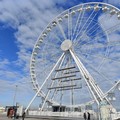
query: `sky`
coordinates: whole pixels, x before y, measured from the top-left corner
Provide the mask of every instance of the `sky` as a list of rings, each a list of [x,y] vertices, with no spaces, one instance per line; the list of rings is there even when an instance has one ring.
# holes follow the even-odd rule
[[[53,18],[63,11],[69,8],[82,3],[91,2],[104,2],[109,3],[119,8],[120,8],[120,0],[18,0],[0,0],[0,106],[12,105],[16,103],[17,102],[22,105],[26,106],[33,96],[34,96],[35,92],[31,89],[32,85],[30,83],[30,77],[29,66],[30,62],[31,52],[38,37],[42,31]]]

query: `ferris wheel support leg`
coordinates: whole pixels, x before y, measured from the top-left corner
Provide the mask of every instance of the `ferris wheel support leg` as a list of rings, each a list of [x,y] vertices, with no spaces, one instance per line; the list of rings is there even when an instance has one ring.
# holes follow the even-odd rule
[[[30,106],[33,102],[41,90],[44,85],[47,81],[51,75],[53,71],[54,71],[58,64],[61,60],[63,57],[65,53],[63,53],[53,68],[49,74],[46,78],[45,80],[39,89],[30,102],[25,110],[25,114],[26,112],[29,108]]]
[[[103,100],[102,95],[103,97],[103,93],[102,90],[97,86],[99,85],[96,85],[94,80],[92,76],[91,75],[84,66],[81,62],[77,56],[76,57],[77,59],[80,64],[82,69],[85,71],[85,75],[89,78],[90,78],[90,81],[89,82],[93,88],[93,89],[97,94],[99,96],[100,100]]]
[[[47,94],[44,101],[42,106],[40,110],[42,111],[46,102],[49,95],[51,91],[50,89],[47,93]],[[61,67],[65,57],[64,55],[63,59],[62,59],[60,64],[58,68],[60,68]],[[51,87],[53,86],[55,81],[52,81],[50,88]],[[55,76],[56,77],[58,73],[56,73]]]
[[[89,77],[90,79],[91,77],[91,83],[93,83],[93,87],[94,86],[96,91],[98,92],[100,96],[99,96],[102,101],[103,101],[104,98],[110,106],[111,104],[107,97],[105,96],[104,95],[104,94],[98,85],[95,85],[94,80],[87,70],[86,70],[87,69],[83,67],[85,66],[82,65],[83,69],[84,69],[87,71],[86,72]],[[79,62],[80,62],[79,58],[76,56]],[[103,96],[104,96],[104,97],[103,98]]]
[[[100,89],[98,85],[96,87],[96,85],[93,78],[92,77],[83,65],[79,59],[78,57],[77,59],[77,57],[71,49],[70,52],[79,69],[82,75],[85,80],[88,87],[94,98],[98,105],[98,107],[100,110],[100,118],[101,116],[100,120],[101,118],[104,119],[104,118],[107,119],[110,117],[110,109],[108,107],[112,106],[111,105],[109,101],[105,96],[103,100],[103,93],[101,89]],[[103,112],[106,111],[106,114]],[[87,79],[88,78],[90,79]],[[113,109],[113,106],[112,107]]]
[[[82,68],[84,69],[87,74],[88,77],[91,78],[91,83],[94,87],[94,91],[95,89],[97,93],[101,100],[102,101],[105,99],[110,106],[111,104],[107,97],[105,96],[104,95],[104,94],[98,85],[94,83],[96,82],[93,81],[95,81],[91,75],[86,69],[81,62],[77,56],[75,57],[78,59],[79,63],[81,63]],[[103,98],[103,96],[104,96],[104,97]]]
[[[91,87],[88,82],[85,76],[86,73],[84,71],[81,67],[81,65],[80,65],[78,60],[74,54],[72,50],[70,50],[70,52],[74,60],[77,65],[79,70],[83,77],[89,89],[95,100],[98,105],[99,105],[99,102],[96,97],[92,89],[91,88]]]

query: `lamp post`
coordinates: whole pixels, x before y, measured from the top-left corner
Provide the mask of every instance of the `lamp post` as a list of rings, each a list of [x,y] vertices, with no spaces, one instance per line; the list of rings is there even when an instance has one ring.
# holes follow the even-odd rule
[[[16,85],[15,92],[13,100],[13,106],[15,106],[16,97],[17,89],[18,85]]]
[[[120,92],[120,82],[118,85],[118,89]]]

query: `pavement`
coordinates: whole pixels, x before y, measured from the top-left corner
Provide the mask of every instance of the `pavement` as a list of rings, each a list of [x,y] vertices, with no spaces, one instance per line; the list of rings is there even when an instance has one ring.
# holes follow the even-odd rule
[[[22,120],[22,118],[15,119],[13,118],[8,118],[7,116],[3,115],[0,114],[0,120]],[[24,118],[24,120],[39,120],[36,118]],[[38,119],[41,120],[46,120],[44,119]]]
[[[24,118],[24,120],[39,120],[37,119],[42,120],[82,120],[84,119],[76,118],[70,118],[72,119],[68,118],[56,117],[51,117],[45,118],[47,117],[34,116],[26,116],[28,117]],[[9,118],[4,114],[5,115],[1,114],[0,115],[0,120],[22,120],[22,118],[15,119],[13,118]]]

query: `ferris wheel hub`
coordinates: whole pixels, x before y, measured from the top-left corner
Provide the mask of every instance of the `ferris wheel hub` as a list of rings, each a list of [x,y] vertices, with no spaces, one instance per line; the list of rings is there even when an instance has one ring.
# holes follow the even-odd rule
[[[69,50],[72,46],[72,41],[68,39],[66,40],[64,40],[61,45],[61,49],[64,51],[65,51]]]

